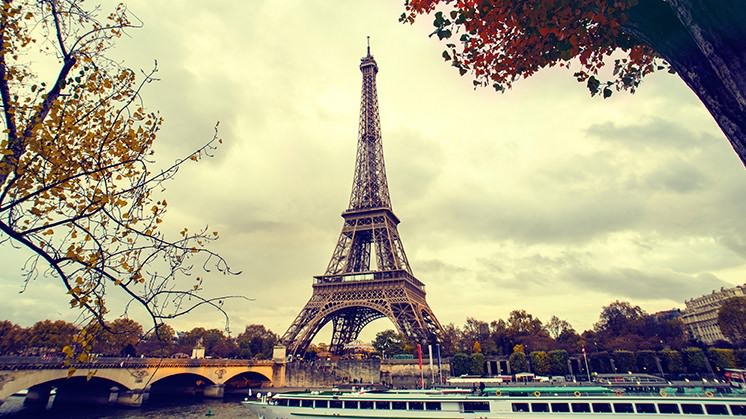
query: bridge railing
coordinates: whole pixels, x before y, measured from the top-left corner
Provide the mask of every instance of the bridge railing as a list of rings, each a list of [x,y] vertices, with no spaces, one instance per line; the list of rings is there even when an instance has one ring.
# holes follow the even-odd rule
[[[71,366],[77,369],[96,368],[125,368],[129,369],[138,368],[165,368],[176,367],[180,368],[191,367],[236,367],[266,365],[273,365],[273,360],[221,359],[194,359],[172,358],[144,358],[122,357],[95,357],[89,362],[66,365],[63,358],[8,356],[0,356],[0,370],[60,369],[65,369]]]

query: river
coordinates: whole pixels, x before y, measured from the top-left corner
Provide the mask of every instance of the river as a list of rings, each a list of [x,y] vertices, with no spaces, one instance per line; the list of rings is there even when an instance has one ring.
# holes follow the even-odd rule
[[[165,419],[204,418],[212,412],[212,417],[217,419],[240,418],[256,419],[256,417],[236,399],[223,401],[209,399],[199,402],[192,402],[187,404],[174,402],[151,404],[141,408],[128,408],[85,406],[69,407],[64,409],[34,410],[23,407],[23,397],[10,397],[0,408],[0,418],[5,419],[119,419],[127,418],[132,419]]]

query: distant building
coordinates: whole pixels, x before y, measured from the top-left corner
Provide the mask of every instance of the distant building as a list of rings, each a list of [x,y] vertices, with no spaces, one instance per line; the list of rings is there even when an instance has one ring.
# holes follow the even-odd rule
[[[677,308],[671,308],[673,309],[660,311],[653,314],[656,320],[663,321],[680,319],[683,314],[681,309]]]
[[[722,333],[718,324],[718,312],[720,307],[725,300],[735,297],[741,297],[746,295],[746,284],[730,288],[721,288],[719,291],[715,290],[708,294],[685,301],[686,307],[682,316],[685,329],[691,338],[696,339],[706,344],[712,344],[718,340],[728,340]]]

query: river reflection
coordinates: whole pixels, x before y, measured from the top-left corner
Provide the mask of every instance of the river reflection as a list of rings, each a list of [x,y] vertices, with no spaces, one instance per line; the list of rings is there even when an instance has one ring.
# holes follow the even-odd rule
[[[31,409],[23,407],[23,397],[10,397],[0,408],[0,418],[7,419],[28,419],[32,418],[69,419],[113,419],[130,418],[134,419],[145,418],[173,419],[178,418],[204,418],[211,415],[216,419],[231,418],[257,418],[248,409],[241,405],[239,399],[222,401],[216,400],[205,400],[201,402],[193,402],[185,403],[176,401],[162,402],[147,405],[141,408],[123,408],[100,406],[80,406],[60,408],[54,408],[47,410]]]

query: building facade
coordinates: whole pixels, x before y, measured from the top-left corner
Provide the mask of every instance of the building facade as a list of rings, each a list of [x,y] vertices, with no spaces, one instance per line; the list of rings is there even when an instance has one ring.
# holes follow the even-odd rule
[[[718,340],[728,340],[721,332],[718,322],[718,312],[723,302],[728,299],[735,297],[742,297],[746,295],[746,284],[730,288],[722,288],[719,290],[715,290],[708,294],[685,301],[685,308],[682,318],[685,328],[690,337],[706,344],[712,344]]]

